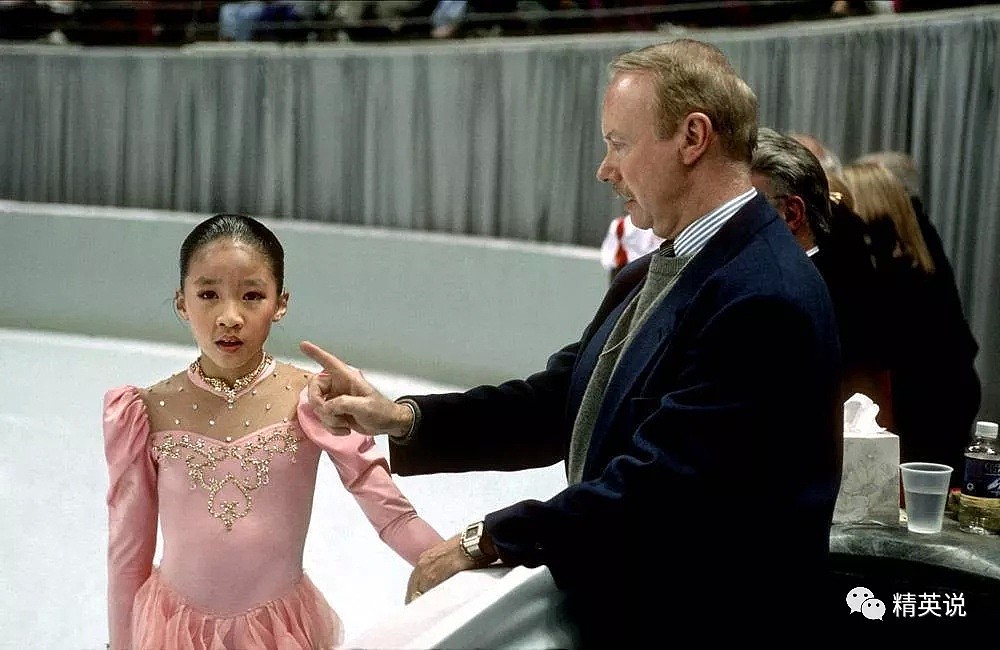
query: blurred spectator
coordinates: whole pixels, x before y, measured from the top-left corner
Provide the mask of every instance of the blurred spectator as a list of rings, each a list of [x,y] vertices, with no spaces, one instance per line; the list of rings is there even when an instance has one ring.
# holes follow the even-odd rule
[[[804,133],[791,133],[790,136],[809,150],[818,160],[828,176],[832,174],[839,175],[842,170],[842,164],[838,156],[831,150],[826,147],[818,138],[813,135]]]
[[[836,0],[830,4],[830,14],[835,17],[860,16],[880,14],[888,14],[918,11],[947,9],[981,5],[996,4],[990,0]]]
[[[39,40],[58,30],[63,17],[72,12],[72,3],[66,2],[45,2],[38,0],[0,0],[0,40]]]
[[[935,273],[935,265],[923,236],[909,197],[902,182],[882,164],[869,162],[856,162],[844,168],[844,179],[851,191],[857,212],[872,228],[877,247],[882,251],[880,259],[894,259],[898,268],[915,270],[927,275]]]
[[[524,22],[516,16],[519,9],[518,0],[440,0],[431,15],[431,37],[440,39],[471,36],[499,36],[503,34],[515,34],[524,31]],[[514,18],[508,19],[502,15],[510,15]]]
[[[591,10],[598,10],[593,21],[596,31],[602,32],[623,31],[656,31],[658,22],[678,23],[682,22],[680,14],[673,12],[668,15],[650,13],[646,11],[624,12],[615,10],[643,9],[651,6],[665,4],[654,0],[583,0],[580,4],[581,8]],[[605,14],[599,10],[611,10]]]
[[[118,0],[114,2],[80,1],[61,3],[46,3],[50,5],[63,5],[60,9],[59,27],[66,40],[83,45],[178,45],[190,42],[195,38],[195,24],[200,16],[204,20],[215,22],[214,12],[206,9],[208,3],[184,2],[173,2],[166,0]]]
[[[841,17],[861,15],[884,14],[892,14],[898,11],[897,2],[893,0],[835,0],[830,7],[830,14],[836,17]]]
[[[308,30],[294,29],[288,24],[312,20],[316,15],[321,3],[289,0],[250,0],[241,2],[230,2],[221,5],[219,13],[219,39],[226,41],[280,41],[301,40],[306,37]]]
[[[72,19],[62,30],[71,42],[86,45],[98,45],[123,46],[155,43],[155,25],[152,2],[114,2],[83,1],[76,3]]]
[[[440,0],[431,15],[431,37],[436,38],[450,38],[455,35],[465,17],[468,10],[468,0]]]
[[[224,41],[282,41],[325,40],[375,41],[419,39],[660,30],[726,26],[747,26],[890,11],[900,12],[991,3],[984,0],[947,0],[939,4],[916,0],[894,0],[890,2],[850,2],[829,4],[812,0],[790,0],[764,3],[745,0],[722,0],[706,4],[647,0],[249,0],[225,2],[215,0],[0,0],[0,39],[70,41],[86,45],[178,45],[216,37]]]
[[[919,201],[922,194],[920,186],[920,177],[915,162],[909,154],[898,151],[880,151],[866,154],[859,157],[853,162],[860,163],[870,163],[881,164],[894,174],[903,184],[907,192],[912,199]]]
[[[963,450],[969,438],[981,402],[981,386],[974,364],[978,346],[964,315],[950,266],[945,258],[937,263],[924,237],[911,199],[904,184],[884,165],[872,162],[856,163],[844,167],[844,178],[851,190],[857,211],[875,230],[873,236],[889,261],[879,271],[888,286],[885,296],[892,319],[893,341],[891,379],[896,433],[900,435],[901,459],[940,462],[959,468],[963,467]],[[962,475],[959,470],[952,475],[952,486],[961,485]]]
[[[937,10],[997,4],[995,0],[894,0],[898,13],[905,12]]]
[[[853,198],[848,187],[839,175],[827,173],[828,180],[831,198],[834,202],[842,203],[849,210],[853,210]]]
[[[436,7],[440,4],[438,0],[398,0],[366,1],[348,0],[335,3],[335,8],[331,11],[332,16],[340,25],[338,36],[339,40],[362,41],[415,38],[426,38],[430,36],[430,28],[427,23]]]
[[[619,271],[628,263],[644,255],[657,249],[664,240],[653,233],[652,229],[642,229],[635,227],[630,214],[627,213],[616,218],[610,223],[600,250],[600,263],[609,273],[609,280],[613,280]]]
[[[889,331],[869,246],[864,222],[839,200],[832,202],[827,176],[815,155],[797,141],[763,126],[758,133],[758,141],[751,165],[753,185],[770,201],[822,276],[829,290],[837,319],[843,364],[842,399],[846,399],[857,391],[869,396],[880,406],[879,423],[891,429],[893,423],[889,357],[886,352]]]
[[[873,244],[870,229],[858,215],[854,213],[854,204],[850,189],[842,178],[843,166],[839,156],[814,135],[799,132],[788,134],[791,138],[803,146],[815,156],[826,174],[832,199],[833,215],[835,219],[841,214],[840,220],[847,223],[846,228],[842,229],[862,239],[869,253],[872,257],[872,263],[877,266],[874,256]]]

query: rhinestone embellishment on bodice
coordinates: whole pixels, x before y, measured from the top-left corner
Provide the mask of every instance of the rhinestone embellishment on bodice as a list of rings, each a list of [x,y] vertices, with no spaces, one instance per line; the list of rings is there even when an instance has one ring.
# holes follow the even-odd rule
[[[253,439],[241,444],[226,445],[183,434],[177,438],[167,433],[161,442],[152,446],[154,458],[162,464],[165,459],[184,459],[192,490],[200,488],[208,493],[208,513],[222,522],[227,531],[231,530],[235,521],[248,515],[253,508],[253,492],[268,484],[271,459],[278,455],[289,454],[293,464],[300,440],[286,428],[260,434]],[[229,472],[219,476],[219,465],[230,459],[237,462],[246,475],[238,477]],[[235,500],[223,500],[218,498],[221,491],[231,485],[242,497]]]

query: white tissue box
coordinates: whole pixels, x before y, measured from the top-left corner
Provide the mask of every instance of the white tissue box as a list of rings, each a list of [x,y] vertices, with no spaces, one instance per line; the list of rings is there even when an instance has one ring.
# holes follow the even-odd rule
[[[874,520],[890,524],[897,524],[899,520],[899,437],[887,431],[863,434],[850,432],[844,433],[844,453],[842,481],[835,507],[833,523],[848,523]]]

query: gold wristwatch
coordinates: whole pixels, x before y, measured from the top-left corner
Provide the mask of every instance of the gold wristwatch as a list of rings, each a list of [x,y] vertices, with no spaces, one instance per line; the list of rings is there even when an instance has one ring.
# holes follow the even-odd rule
[[[462,550],[468,559],[477,563],[483,559],[485,555],[480,546],[481,539],[485,531],[485,525],[483,521],[479,521],[468,525],[463,532],[460,538],[460,545]]]

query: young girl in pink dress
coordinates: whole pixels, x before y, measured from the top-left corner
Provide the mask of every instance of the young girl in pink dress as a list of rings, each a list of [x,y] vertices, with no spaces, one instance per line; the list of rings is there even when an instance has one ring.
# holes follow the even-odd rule
[[[146,389],[126,385],[107,392],[104,399],[104,440],[110,480],[107,502],[109,511],[108,598],[111,650],[331,649],[343,641],[342,623],[301,568],[320,454],[328,453],[342,479],[383,541],[413,566],[423,551],[441,540],[391,480],[387,462],[367,435],[334,436],[322,426],[309,405],[306,390],[309,373],[274,359],[263,350],[272,324],[284,316],[289,295],[283,291],[283,248],[273,233],[255,219],[236,215],[217,215],[196,226],[181,245],[180,286],[175,295],[176,310],[189,325],[202,354],[186,369]],[[158,518],[164,542],[161,563],[153,566]]]

